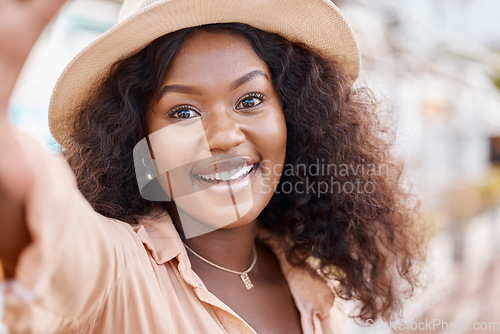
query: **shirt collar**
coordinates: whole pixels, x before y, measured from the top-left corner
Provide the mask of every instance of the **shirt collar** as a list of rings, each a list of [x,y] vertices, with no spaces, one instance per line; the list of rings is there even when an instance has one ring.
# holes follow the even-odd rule
[[[327,316],[334,303],[334,289],[338,282],[328,279],[309,263],[307,268],[292,266],[285,257],[285,242],[264,229],[260,229],[258,236],[275,254],[280,264],[281,269],[298,307],[303,308],[303,311],[316,313],[323,318]],[[194,287],[198,287],[200,283],[196,279],[185,248],[179,235],[169,215],[165,214],[159,217],[152,218],[146,217],[142,220],[140,225],[134,227],[134,230],[151,255],[155,262],[160,265],[177,258],[182,275],[186,282]]]
[[[159,217],[145,217],[141,220],[141,224],[134,227],[134,230],[142,242],[150,252],[153,258],[158,265],[164,264],[186,252],[181,239],[169,215],[166,214]]]
[[[302,307],[306,312],[316,313],[322,318],[327,317],[334,304],[335,298],[335,288],[340,282],[329,279],[314,265],[314,261],[306,261],[306,267],[302,267],[292,266],[286,258],[286,244],[285,240],[273,235],[265,229],[260,229],[258,238],[267,245],[268,245],[276,256],[280,265],[281,270],[289,285],[290,290],[296,302],[298,307]]]

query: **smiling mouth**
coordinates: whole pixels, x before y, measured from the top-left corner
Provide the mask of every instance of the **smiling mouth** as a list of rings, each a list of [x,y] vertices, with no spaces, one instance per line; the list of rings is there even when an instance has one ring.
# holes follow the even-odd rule
[[[244,191],[250,186],[252,182],[260,164],[259,162],[254,162],[253,164],[249,164],[245,161],[232,160],[228,163],[226,160],[207,168],[203,171],[200,170],[198,173],[192,172],[192,177],[199,185],[215,194],[226,196],[232,196],[237,193]]]
[[[255,163],[248,166],[245,164],[244,166],[227,171],[216,172],[211,174],[197,174],[196,176],[202,180],[206,182],[217,184],[223,181],[238,181],[244,178],[250,174],[257,164]]]

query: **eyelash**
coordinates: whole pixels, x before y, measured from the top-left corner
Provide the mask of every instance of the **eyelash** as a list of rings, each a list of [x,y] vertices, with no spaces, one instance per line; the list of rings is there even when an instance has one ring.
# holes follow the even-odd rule
[[[176,114],[180,111],[182,111],[187,110],[192,111],[198,114],[201,114],[191,106],[189,105],[180,105],[178,106],[177,106],[168,111],[168,116],[174,118],[183,118],[181,117],[177,117]]]
[[[255,106],[253,106],[246,108],[237,107],[242,103],[247,99],[255,98],[260,100],[261,102],[256,105],[258,105],[265,101],[265,95],[261,93],[257,92],[250,92],[244,96],[239,100],[235,109],[239,110],[251,108]],[[200,115],[200,113],[190,105],[178,105],[167,112],[168,116],[174,118],[184,118],[176,116],[178,112],[186,110],[187,111],[192,111]]]
[[[236,109],[238,110],[243,109],[247,109],[245,108],[238,108],[238,107],[241,103],[247,99],[252,98],[256,98],[262,101],[256,105],[258,105],[265,101],[265,97],[264,94],[257,92],[251,92],[247,94],[238,101]],[[252,107],[248,107],[250,108],[254,107],[253,105]]]

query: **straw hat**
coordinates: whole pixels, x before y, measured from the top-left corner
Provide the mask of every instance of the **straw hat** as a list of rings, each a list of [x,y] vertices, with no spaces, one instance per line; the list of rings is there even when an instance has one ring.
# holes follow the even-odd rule
[[[307,45],[325,58],[334,60],[342,65],[342,70],[354,80],[358,75],[360,63],[358,46],[352,31],[339,9],[329,0],[125,0],[119,14],[118,23],[79,53],[66,68],[60,77],[53,91],[49,109],[49,126],[52,134],[59,143],[70,133],[74,121],[82,105],[107,77],[111,65],[120,59],[124,59],[138,52],[158,37],[183,28],[215,23],[227,23],[234,22],[245,23],[262,30],[278,34],[293,42],[299,42]]]

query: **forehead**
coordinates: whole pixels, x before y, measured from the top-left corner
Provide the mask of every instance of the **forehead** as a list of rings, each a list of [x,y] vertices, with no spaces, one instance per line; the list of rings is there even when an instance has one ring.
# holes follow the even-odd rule
[[[256,54],[248,40],[242,36],[229,32],[210,32],[201,30],[195,32],[185,40],[177,51],[168,69],[165,81],[199,81],[200,84],[206,83],[211,85],[215,81],[222,81],[231,80],[245,74],[254,69],[261,69],[269,75],[269,73],[266,63]]]

